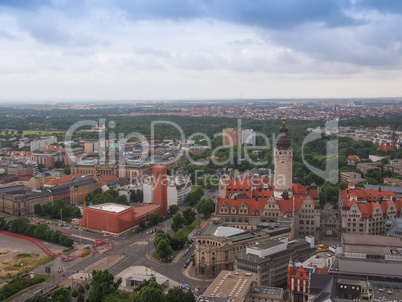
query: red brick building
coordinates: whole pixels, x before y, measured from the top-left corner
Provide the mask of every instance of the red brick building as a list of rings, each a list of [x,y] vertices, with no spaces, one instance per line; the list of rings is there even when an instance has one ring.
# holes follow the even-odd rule
[[[157,167],[155,165],[152,169],[153,177],[153,201],[154,205],[158,205],[161,206],[160,210],[160,214],[163,215],[167,214],[168,210],[167,191],[167,168],[166,166],[162,167]]]
[[[110,233],[119,234],[138,225],[141,220],[147,220],[150,214],[158,211],[160,207],[155,205],[145,206],[138,208],[117,204],[109,203],[86,207],[84,204],[82,219],[80,221],[80,225],[85,228]]]
[[[288,269],[288,286],[287,284],[289,295],[289,302],[301,302],[308,301],[309,276],[305,269],[301,265],[298,269],[293,267],[292,259],[290,259]]]
[[[117,234],[122,232],[134,226],[135,216],[135,208],[127,206],[115,204],[107,203],[83,208],[83,216],[80,222],[81,226],[91,229],[113,233]]]

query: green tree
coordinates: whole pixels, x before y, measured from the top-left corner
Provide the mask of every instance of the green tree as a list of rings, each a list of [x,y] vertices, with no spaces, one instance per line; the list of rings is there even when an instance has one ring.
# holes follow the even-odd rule
[[[136,194],[136,198],[138,202],[143,202],[143,191],[139,189],[137,189]]]
[[[79,293],[85,293],[85,289],[82,285],[81,283],[77,290]]]
[[[129,203],[126,196],[125,195],[121,195],[117,197],[115,201],[117,204],[128,205],[129,205]]]
[[[79,302],[84,302],[85,300],[84,295],[81,293],[79,293],[76,301]]]
[[[181,214],[182,213],[176,213],[173,217],[173,223],[171,225],[172,230],[175,232],[177,232],[181,227],[182,229],[183,225],[184,220]]]
[[[70,175],[71,173],[71,168],[68,166],[64,168],[63,173],[67,175]]]
[[[203,199],[200,200],[196,207],[198,212],[202,214],[204,214],[205,218],[209,218],[215,211],[215,205],[214,201],[209,198],[207,200]]]
[[[71,296],[70,291],[63,287],[62,287],[54,291],[54,292],[51,296],[51,301],[54,302],[70,302],[72,301],[72,297]]]
[[[42,206],[39,204],[35,204],[34,207],[34,211],[35,215],[41,216],[43,215]]]
[[[87,301],[90,302],[96,302],[101,301],[105,298],[110,295],[117,295],[118,288],[122,281],[120,277],[115,283],[114,276],[107,270],[93,270],[91,283],[92,287],[89,293]]]
[[[27,229],[29,225],[29,220],[25,218],[20,217],[18,218],[13,220],[9,222],[7,226],[9,231],[15,233],[21,234],[25,234],[25,232]]]
[[[157,283],[156,281],[152,280],[147,284],[148,285],[142,287],[139,291],[139,295],[138,296],[135,300],[135,302],[166,302],[166,297],[163,292],[162,286]]]
[[[195,301],[195,297],[193,293],[191,291],[187,291],[183,297],[182,302],[193,302]]]
[[[2,217],[0,217],[0,228],[1,230],[5,230],[7,225],[7,221]]]
[[[174,204],[170,206],[169,209],[169,213],[172,215],[176,214],[180,209],[180,207],[178,205]]]
[[[139,223],[139,227],[143,229],[147,228],[146,227],[146,223],[145,220],[141,220]]]
[[[161,240],[168,240],[166,241],[170,242],[170,238],[168,234],[164,233],[161,229],[161,232],[157,232],[155,236],[154,243],[155,248],[157,248],[158,245]],[[160,230],[159,228],[158,230]]]
[[[179,250],[183,248],[188,239],[187,236],[181,235],[177,235],[181,233],[178,233],[171,237],[170,238],[170,244],[173,250]]]
[[[159,223],[161,220],[162,219],[159,213],[157,212],[153,212],[155,213],[151,213],[149,217],[149,222],[151,226],[153,226]]]
[[[188,206],[183,210],[182,214],[185,226],[186,225],[190,225],[194,222],[196,214],[192,209],[192,208]]]
[[[168,240],[164,239],[160,240],[157,246],[156,251],[158,255],[161,259],[165,260],[170,258],[173,252],[173,251]]]
[[[166,301],[169,302],[182,302],[183,300],[184,295],[185,295],[184,291],[180,288],[175,287],[170,289],[169,290],[166,296]]]

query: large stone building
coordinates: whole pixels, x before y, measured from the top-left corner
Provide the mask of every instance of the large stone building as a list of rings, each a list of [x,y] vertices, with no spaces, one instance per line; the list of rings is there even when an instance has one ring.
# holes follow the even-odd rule
[[[241,144],[244,145],[248,145],[255,146],[256,144],[256,135],[254,130],[252,129],[243,129],[241,132]]]
[[[0,188],[0,212],[15,216],[24,216],[33,214],[33,208],[35,204],[43,205],[53,201],[52,194],[47,191],[32,191],[22,185],[16,185],[12,186]]]
[[[255,243],[260,240],[281,237],[292,238],[292,228],[286,220],[283,224],[275,223],[270,223],[269,226],[264,226],[250,230],[241,229],[239,225],[237,229],[232,227],[218,227],[215,232],[212,232],[213,228],[216,227],[213,223],[207,230],[212,233],[203,234],[196,237],[195,258],[195,268],[197,274],[208,276],[216,276],[222,269],[233,270],[234,266],[234,254],[241,251],[245,251],[246,247]]]
[[[91,174],[95,174],[99,173],[101,175],[112,175],[121,178],[126,178],[130,177],[135,178],[140,178],[146,175],[150,175],[152,171],[151,165],[129,165],[109,164],[105,164],[91,163],[87,164],[82,163],[71,166],[71,173]]]
[[[295,261],[301,261],[305,259],[315,252],[313,237],[309,236],[306,240],[302,239],[290,241],[286,238],[279,238],[272,240],[263,240],[259,241],[253,245],[247,247],[245,251],[238,252],[235,256],[235,270],[255,273],[257,276],[257,285],[274,286],[285,286],[287,283],[287,270],[290,257]]]
[[[85,228],[106,233],[119,234],[135,227],[142,220],[149,219],[149,214],[160,211],[160,206],[156,205],[150,205],[137,208],[118,204],[107,203],[87,207],[84,203],[82,219],[80,221],[80,225]]]
[[[280,302],[284,301],[284,292],[282,288],[268,287],[256,286],[256,278],[255,274],[249,273],[225,271],[224,269],[216,278],[208,288],[197,300],[197,302],[203,302],[207,301],[214,302],[242,302],[246,301],[251,302]]]
[[[297,182],[292,183],[292,158],[293,150],[290,144],[287,128],[283,125],[280,129],[281,133],[279,137],[274,151],[275,155],[275,180],[273,184],[271,179],[265,176],[261,177],[252,175],[243,175],[241,179],[232,177],[228,174],[224,174],[219,183],[219,191],[215,215],[225,222],[244,222],[250,224],[255,224],[259,222],[275,222],[281,217],[285,216],[294,218],[294,233],[295,237],[303,237],[307,235],[312,235],[318,240],[320,236],[320,219],[321,209],[319,204],[317,187],[316,185],[304,186]]]
[[[44,151],[44,149],[46,145],[50,145],[54,143],[57,143],[57,137],[53,136],[49,136],[51,137],[43,137],[35,139],[31,142],[30,143],[30,151],[36,151],[34,150]]]
[[[363,278],[369,278],[373,280],[383,278],[383,280],[395,281],[402,282],[402,277],[401,273],[402,269],[402,238],[398,237],[381,236],[377,235],[353,234],[342,234],[341,247],[337,249],[336,260],[331,273],[338,275],[346,275],[359,276]]]
[[[385,225],[387,220],[401,216],[402,199],[398,199],[393,191],[384,191],[379,188],[378,190],[366,189],[355,186],[353,182],[348,184],[348,189],[340,191],[339,198],[338,208],[340,212],[341,222],[341,229],[342,233],[353,233],[377,235],[381,235],[385,234]]]
[[[224,146],[236,146],[240,143],[240,139],[239,134],[234,128],[226,128],[222,130],[223,147]]]

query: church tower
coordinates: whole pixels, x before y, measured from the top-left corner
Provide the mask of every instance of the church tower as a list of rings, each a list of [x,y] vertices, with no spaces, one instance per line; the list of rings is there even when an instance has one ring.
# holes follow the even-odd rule
[[[292,170],[293,148],[291,144],[290,138],[288,136],[288,129],[285,125],[285,123],[283,120],[283,124],[280,128],[280,133],[274,148],[274,157],[275,161],[274,176],[274,197],[278,199],[285,199],[293,197],[292,186]]]

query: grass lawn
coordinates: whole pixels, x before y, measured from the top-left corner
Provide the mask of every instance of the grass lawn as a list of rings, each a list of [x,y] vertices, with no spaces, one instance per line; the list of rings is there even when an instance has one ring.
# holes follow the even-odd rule
[[[178,237],[179,236],[183,236],[187,237],[191,232],[192,231],[200,224],[200,220],[198,219],[194,221],[190,226],[186,227],[183,228],[176,233]]]

